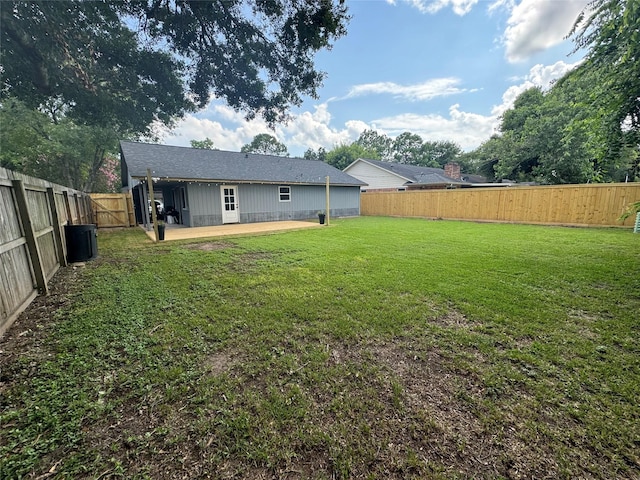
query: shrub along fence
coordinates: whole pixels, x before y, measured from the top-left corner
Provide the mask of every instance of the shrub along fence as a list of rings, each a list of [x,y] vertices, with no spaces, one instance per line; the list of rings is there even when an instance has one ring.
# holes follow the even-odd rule
[[[616,183],[614,184],[593,184],[557,186],[469,188],[445,190],[419,190],[399,192],[364,192],[361,197],[361,215],[370,215],[434,218],[555,225],[588,226],[633,226],[634,218],[630,217],[623,223],[617,220],[630,203],[640,200],[640,183]]]
[[[98,194],[92,193],[90,195],[94,217],[98,228],[123,227],[130,227],[136,225],[134,212],[133,201],[131,194],[119,193]]]
[[[48,295],[48,283],[60,267],[66,265],[66,245],[63,224],[92,223],[92,214],[88,195],[69,188],[0,168],[0,336],[4,333],[20,314],[38,294]]]

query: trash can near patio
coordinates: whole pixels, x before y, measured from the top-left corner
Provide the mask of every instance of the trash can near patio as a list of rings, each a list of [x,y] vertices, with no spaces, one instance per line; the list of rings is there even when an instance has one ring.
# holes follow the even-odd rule
[[[65,225],[65,232],[67,251],[67,259],[69,263],[72,263],[88,261],[96,258],[98,253],[97,242],[97,226],[93,224],[82,224],[80,225]]]

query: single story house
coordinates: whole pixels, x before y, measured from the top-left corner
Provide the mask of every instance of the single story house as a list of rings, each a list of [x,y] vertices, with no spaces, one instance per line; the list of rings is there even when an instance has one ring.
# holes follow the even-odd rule
[[[367,184],[361,187],[363,191],[398,191],[422,189],[437,189],[466,187],[478,181],[483,181],[482,177],[474,176],[468,176],[461,174],[460,166],[456,163],[448,163],[444,169],[409,165],[383,161],[359,158],[346,167],[343,171]]]
[[[120,146],[123,191],[132,191],[137,222],[149,224],[150,189],[147,180],[147,170],[151,174],[154,199],[161,202],[165,211],[175,212],[175,220],[185,226],[210,226],[231,223],[246,223],[316,218],[318,212],[325,210],[327,176],[329,180],[330,213],[332,217],[360,215],[360,188],[363,182],[321,161],[256,154],[121,141]]]

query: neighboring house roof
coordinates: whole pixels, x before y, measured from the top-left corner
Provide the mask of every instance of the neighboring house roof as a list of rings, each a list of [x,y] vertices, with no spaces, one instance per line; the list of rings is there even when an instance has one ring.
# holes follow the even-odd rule
[[[487,183],[487,178],[481,175],[463,173],[461,176],[462,180],[473,184],[480,183],[482,184]]]
[[[463,180],[456,179],[446,176],[443,169],[439,168],[416,166],[376,160],[359,158],[343,170],[347,171],[358,162],[364,162],[392,173],[405,180],[405,184],[420,185],[447,184],[464,184],[469,183]]]
[[[328,175],[331,185],[356,186],[367,184],[321,161],[266,155],[172,146],[124,141],[120,141],[121,155],[132,178],[145,178],[149,168],[153,177],[174,180],[196,180],[234,182],[238,183],[309,184],[325,184]]]

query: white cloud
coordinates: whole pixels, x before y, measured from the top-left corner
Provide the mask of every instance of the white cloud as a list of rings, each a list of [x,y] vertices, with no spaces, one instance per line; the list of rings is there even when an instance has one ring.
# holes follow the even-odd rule
[[[506,57],[509,62],[516,62],[525,60],[534,54],[561,43],[569,32],[581,11],[586,7],[590,0],[523,0],[515,6],[510,2],[496,2],[489,9],[494,9],[498,5],[505,5],[512,8],[503,37],[503,42],[506,48]]]
[[[502,8],[509,10],[513,9],[515,5],[516,0],[495,0],[488,6],[487,10],[490,14]]]
[[[419,135],[426,141],[448,140],[456,142],[464,150],[471,150],[487,139],[493,134],[497,120],[495,116],[487,116],[461,111],[459,105],[455,104],[450,107],[448,116],[436,115],[421,115],[409,113],[378,119],[372,122],[376,129],[383,132],[392,137],[396,136],[403,132],[408,131]]]
[[[246,121],[243,115],[224,105],[214,99],[204,111],[199,112],[197,116],[188,115],[170,132],[166,136],[163,143],[181,146],[189,146],[192,139],[199,140],[210,138],[214,143],[214,147],[225,150],[239,151],[244,144],[248,143],[258,134],[268,132],[273,135],[263,120],[258,118],[251,121]],[[227,127],[222,124],[233,124],[232,128]]]
[[[247,123],[242,114],[214,100],[205,111],[195,116],[188,116],[165,138],[164,143],[176,145],[188,146],[191,139],[201,140],[209,136],[216,147],[225,150],[239,151],[243,144],[248,144],[258,133],[269,133],[286,145],[292,156],[301,156],[309,148],[316,150],[320,147],[330,149],[337,145],[354,142],[365,129],[373,129],[392,137],[406,131],[418,134],[426,141],[449,140],[457,143],[465,150],[472,150],[488,139],[497,130],[500,115],[509,108],[520,93],[531,87],[538,86],[545,90],[551,86],[553,82],[578,65],[560,61],[548,66],[539,64],[532,67],[527,75],[519,79],[513,79],[519,83],[509,87],[503,94],[501,103],[493,107],[488,115],[463,111],[458,103],[450,106],[447,114],[419,114],[410,112],[368,120],[352,119],[339,126],[332,125],[331,104],[327,102],[314,106],[313,110],[293,114],[288,124],[277,126],[275,131],[269,130],[265,122],[258,118]]]
[[[337,129],[330,126],[331,116],[329,112],[327,102],[314,107],[314,112],[303,112],[294,116],[288,124],[278,127],[278,131],[280,131],[286,136],[287,140],[286,144],[291,150],[303,152],[309,148],[317,149],[321,147],[329,149],[336,145],[344,143],[350,143],[358,137],[361,131],[367,128],[366,123],[356,120],[348,121],[342,129]]]
[[[452,77],[448,77],[429,80],[420,84],[410,85],[401,85],[391,82],[384,82],[356,85],[352,87],[345,98],[349,98],[374,94],[389,94],[395,97],[404,98],[412,101],[429,100],[435,98],[468,92],[469,90],[457,87],[461,83],[460,79]]]
[[[541,64],[534,65],[530,70],[528,75],[520,80],[520,84],[511,86],[502,94],[502,103],[493,107],[492,114],[498,116],[508,109],[512,107],[515,100],[521,93],[530,88],[535,87],[539,87],[545,90],[549,89],[552,85],[554,81],[560,78],[568,72],[578,66],[580,62],[569,64],[559,61],[552,65],[545,66]]]
[[[444,8],[451,6],[452,10],[458,15],[462,16],[470,12],[473,7],[480,0],[403,0],[404,2],[409,4],[422,13],[429,14],[434,14]],[[396,5],[396,0],[387,0],[387,4]]]
[[[269,129],[264,121],[260,119],[246,121],[242,114],[225,105],[213,101],[205,111],[199,113],[197,117],[193,115],[186,116],[170,133],[166,134],[162,143],[181,146],[189,146],[192,139],[201,140],[208,137],[213,140],[215,147],[224,150],[239,151],[243,145],[249,143],[259,133],[269,133],[286,145],[292,156],[301,156],[309,148],[317,149],[321,147],[328,149],[340,144],[353,142],[361,132],[369,127],[365,122],[358,120],[347,121],[342,128],[338,129],[329,125],[332,119],[327,102],[316,106],[314,112],[306,111],[292,116],[288,124],[276,126],[275,131]]]

